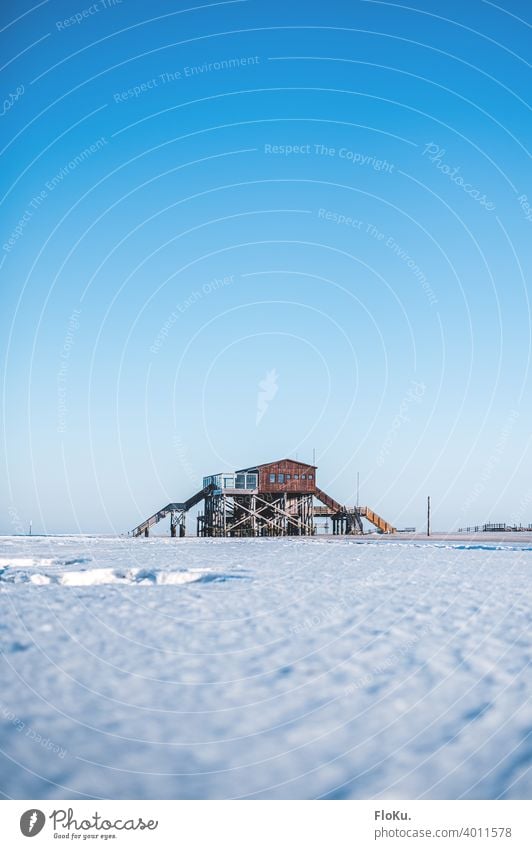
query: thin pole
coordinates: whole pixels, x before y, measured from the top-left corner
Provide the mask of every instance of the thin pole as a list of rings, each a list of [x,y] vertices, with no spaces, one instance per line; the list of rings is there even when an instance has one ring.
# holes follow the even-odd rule
[[[358,471],[357,474],[357,499],[356,506],[358,507],[360,506],[359,489],[359,487],[360,479],[359,481],[360,476]]]
[[[430,532],[431,506],[431,500],[429,495],[427,498],[427,536],[430,536]]]
[[[30,520],[29,527],[29,534],[31,537],[32,533],[32,520]]]

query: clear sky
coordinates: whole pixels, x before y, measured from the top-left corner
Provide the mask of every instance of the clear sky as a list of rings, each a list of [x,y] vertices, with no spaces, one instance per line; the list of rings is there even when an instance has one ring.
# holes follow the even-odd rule
[[[26,0],[2,6],[2,196],[0,341],[2,388],[0,533],[20,532],[32,519],[34,532],[125,532],[162,505],[191,496],[204,475],[288,456],[310,461],[316,449],[319,485],[341,501],[353,503],[357,470],[362,500],[398,526],[424,524],[426,495],[432,495],[435,530],[495,520],[532,523],[529,275],[532,227],[530,83],[530,4],[524,0],[419,0],[411,4],[352,0],[324,3],[241,0],[219,3],[45,0],[33,6]]]

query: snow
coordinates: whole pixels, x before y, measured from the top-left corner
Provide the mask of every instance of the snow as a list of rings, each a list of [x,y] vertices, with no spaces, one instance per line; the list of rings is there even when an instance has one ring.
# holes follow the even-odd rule
[[[531,798],[532,745],[530,652],[532,547],[525,543],[364,540],[339,538],[238,540],[1,537],[0,542],[0,706],[1,792],[11,798]]]

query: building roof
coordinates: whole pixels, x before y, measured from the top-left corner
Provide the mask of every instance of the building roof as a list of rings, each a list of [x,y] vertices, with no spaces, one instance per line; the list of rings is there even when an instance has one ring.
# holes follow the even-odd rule
[[[285,458],[281,459],[251,466],[241,469],[236,470],[237,473],[242,472],[249,472],[263,468],[275,465],[279,465],[287,462],[307,468],[317,469],[317,466],[313,465],[313,464],[298,460],[295,460],[291,458]]]

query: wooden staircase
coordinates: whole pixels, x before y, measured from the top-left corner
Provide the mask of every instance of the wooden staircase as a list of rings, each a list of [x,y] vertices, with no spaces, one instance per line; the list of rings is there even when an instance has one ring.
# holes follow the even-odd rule
[[[316,487],[315,492],[316,497],[325,507],[324,511],[317,507],[316,515],[355,514],[366,519],[380,531],[384,533],[395,533],[397,529],[367,506],[351,508],[342,505],[322,490]]]
[[[365,518],[379,530],[384,533],[395,533],[397,529],[373,511],[368,506],[358,508],[360,515]]]

